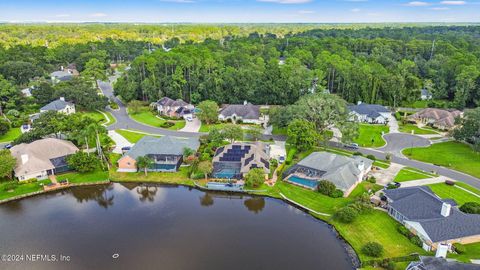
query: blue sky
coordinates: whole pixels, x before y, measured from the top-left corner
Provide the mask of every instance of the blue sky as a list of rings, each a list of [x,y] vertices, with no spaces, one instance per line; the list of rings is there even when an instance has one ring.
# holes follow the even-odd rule
[[[36,22],[40,21],[55,22],[82,22],[86,21],[107,22],[190,22],[242,22],[246,23],[263,22],[315,22],[322,23],[337,22],[341,23],[356,22],[480,22],[480,0],[423,0],[413,1],[391,0],[60,0],[0,0],[0,21],[17,22]]]

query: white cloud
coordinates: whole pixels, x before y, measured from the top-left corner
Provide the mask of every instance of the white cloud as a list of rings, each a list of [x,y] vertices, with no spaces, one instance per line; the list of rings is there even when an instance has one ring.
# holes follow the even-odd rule
[[[361,11],[362,10],[358,8],[354,8],[349,11],[356,13],[357,13]]]
[[[412,1],[405,4],[405,6],[419,7],[422,6],[429,6],[430,4],[431,3],[420,1]]]
[[[96,18],[100,17],[104,17],[108,16],[108,15],[104,13],[99,12],[97,13],[90,14],[90,17],[98,17]]]
[[[256,0],[259,2],[267,2],[283,4],[300,4],[312,2],[312,0]]]
[[[444,5],[465,5],[466,3],[466,1],[441,1],[440,3]]]
[[[299,10],[298,13],[303,14],[311,14],[315,13],[315,11],[311,10]]]

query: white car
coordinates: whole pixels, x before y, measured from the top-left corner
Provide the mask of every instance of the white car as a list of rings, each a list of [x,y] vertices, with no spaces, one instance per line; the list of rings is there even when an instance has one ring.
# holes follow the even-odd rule
[[[186,117],[186,121],[191,122],[193,121],[192,117]]]

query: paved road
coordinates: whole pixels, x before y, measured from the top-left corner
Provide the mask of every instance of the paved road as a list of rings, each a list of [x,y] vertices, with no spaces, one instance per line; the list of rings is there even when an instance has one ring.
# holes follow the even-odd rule
[[[143,124],[135,121],[130,118],[126,110],[126,106],[113,94],[113,89],[110,83],[106,82],[99,82],[99,86],[106,97],[112,98],[119,106],[119,110],[109,110],[116,119],[117,120],[115,124],[108,126],[108,130],[124,129],[128,129],[139,130],[148,133],[160,135],[166,135],[180,137],[198,137],[204,134],[203,133],[195,132],[191,132],[177,131],[159,128],[154,127]]]
[[[406,166],[416,168],[428,172],[434,172],[438,174],[449,178],[455,180],[463,182],[468,184],[476,188],[480,189],[480,179],[460,172],[443,167],[406,158],[392,155],[391,162]],[[367,149],[361,148],[357,150],[365,155],[373,154],[376,158],[384,160],[386,159],[386,153],[379,150],[373,149]],[[329,142],[330,146],[338,148],[343,148],[343,145],[333,142]]]
[[[432,143],[427,139],[419,136],[401,133],[391,133],[383,136],[383,137],[387,143],[385,146],[378,149],[377,150],[388,153],[391,153],[397,156],[403,157],[402,150],[406,148],[419,147],[427,147]]]

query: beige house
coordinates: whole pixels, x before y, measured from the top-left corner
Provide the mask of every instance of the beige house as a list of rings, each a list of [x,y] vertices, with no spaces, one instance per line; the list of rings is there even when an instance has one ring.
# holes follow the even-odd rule
[[[79,150],[74,144],[68,141],[52,138],[46,138],[27,144],[23,143],[15,146],[10,149],[12,155],[16,158],[17,162],[14,172],[19,181],[22,181],[35,178],[40,180],[48,178],[49,175],[52,175],[70,170],[66,162],[66,157],[73,154]]]
[[[420,111],[410,116],[409,115],[409,119],[413,120],[419,123],[422,123],[427,125],[430,124],[435,127],[439,129],[445,130],[449,130],[455,126],[455,119],[462,116],[462,112],[457,110],[449,110],[432,108],[428,108]]]

